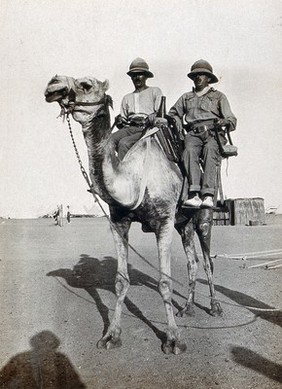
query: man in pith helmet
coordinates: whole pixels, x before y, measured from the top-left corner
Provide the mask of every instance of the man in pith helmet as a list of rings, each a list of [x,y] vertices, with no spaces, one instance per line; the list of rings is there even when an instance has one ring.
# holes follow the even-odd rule
[[[111,135],[118,153],[119,158],[122,160],[127,152],[142,136],[146,120],[148,116],[157,112],[160,104],[162,93],[159,87],[151,87],[146,85],[147,79],[155,76],[153,74],[149,69],[147,62],[141,58],[136,58],[130,65],[127,74],[130,76],[134,86],[134,91],[124,96],[121,103],[120,115],[116,119],[116,124],[119,130]]]
[[[214,75],[212,66],[206,61],[202,59],[197,61],[192,65],[191,70],[187,75],[194,83],[194,87],[191,92],[184,93],[177,101],[170,110],[168,114],[175,118],[179,131],[183,133],[185,148],[183,154],[183,162],[188,177],[189,189],[188,199],[184,203],[184,205],[195,207],[213,207],[213,198],[215,194],[216,174],[216,168],[220,162],[220,153],[214,130],[215,126],[220,127],[222,130],[218,133],[222,144],[226,143],[225,133],[226,129],[235,130],[237,121],[231,110],[230,105],[225,95],[219,91],[215,90],[210,84],[217,83],[219,79]],[[200,158],[202,161],[203,174],[200,165]]]

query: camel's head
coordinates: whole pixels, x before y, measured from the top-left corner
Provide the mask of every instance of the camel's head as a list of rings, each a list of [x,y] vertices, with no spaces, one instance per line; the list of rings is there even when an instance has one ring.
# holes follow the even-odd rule
[[[99,104],[104,102],[105,98],[105,93],[109,87],[108,79],[102,82],[94,78],[88,77],[77,79],[69,77],[57,75],[51,79],[47,86],[45,93],[45,98],[47,102],[57,102],[64,108],[72,113],[74,119],[82,124],[87,120],[89,120],[89,115],[93,115],[99,109]]]
[[[47,102],[58,102],[60,103],[65,100],[66,102],[69,98],[69,95],[72,88],[74,84],[74,79],[70,77],[64,76],[55,75],[49,82],[45,91],[45,98]]]

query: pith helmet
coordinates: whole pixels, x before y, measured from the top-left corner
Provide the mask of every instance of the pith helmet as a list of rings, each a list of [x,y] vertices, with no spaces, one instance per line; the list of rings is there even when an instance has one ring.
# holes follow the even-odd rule
[[[134,59],[130,65],[129,67],[129,71],[126,73],[130,76],[131,76],[135,73],[143,73],[149,78],[150,78],[154,77],[153,73],[149,71],[149,67],[147,63],[144,59],[137,57],[139,58]]]
[[[201,59],[197,61],[192,65],[190,73],[187,74],[188,77],[193,80],[196,75],[196,74],[201,73],[205,74],[209,77],[211,78],[210,83],[214,83],[218,82],[218,78],[213,74],[213,69],[211,65],[206,61],[202,59]]]

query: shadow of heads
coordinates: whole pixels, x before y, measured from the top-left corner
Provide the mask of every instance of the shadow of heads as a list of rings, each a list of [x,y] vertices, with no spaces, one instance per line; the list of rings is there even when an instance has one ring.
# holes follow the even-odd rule
[[[264,375],[269,378],[275,381],[282,383],[282,366],[269,360],[250,350],[246,348],[242,347],[233,347],[231,350],[232,354],[232,358],[234,362],[259,373]]]
[[[215,290],[221,293],[238,304],[244,307],[254,314],[254,315],[270,322],[277,325],[282,326],[282,312],[275,310],[275,308],[260,301],[252,297],[241,292],[230,289],[220,285],[215,285]],[[197,281],[203,284],[207,284],[206,280],[200,279]]]
[[[105,334],[110,324],[109,315],[109,309],[103,302],[97,289],[101,289],[109,291],[115,294],[115,280],[117,269],[117,260],[112,257],[106,257],[101,261],[86,254],[82,254],[78,263],[71,269],[59,269],[49,272],[46,276],[60,277],[64,278],[68,285],[72,287],[85,289],[91,296],[95,302],[98,310],[102,318],[104,325],[103,335]],[[130,284],[134,286],[145,286],[159,293],[158,288],[158,283],[155,279],[140,271],[132,267],[132,265],[128,264],[128,269]],[[126,296],[124,303],[131,314],[137,317],[150,327],[161,340],[165,340],[165,334],[157,329],[143,314],[139,308]]]
[[[69,359],[63,354],[57,351],[60,344],[59,339],[51,332],[46,330],[37,334],[30,339],[31,350],[19,354],[13,357],[2,369],[0,373],[0,388],[36,389],[41,388],[58,389],[65,388],[74,389],[87,388],[80,379]]]
[[[115,293],[115,279],[117,271],[117,260],[112,257],[106,257],[101,261],[86,254],[82,254],[78,263],[71,269],[59,269],[49,272],[46,276],[60,277],[64,278],[68,284],[73,287],[86,289],[90,288],[103,289]],[[139,286],[144,285],[154,290],[158,291],[158,282],[153,278],[132,267],[132,265],[128,264],[128,269],[130,284],[134,286]]]

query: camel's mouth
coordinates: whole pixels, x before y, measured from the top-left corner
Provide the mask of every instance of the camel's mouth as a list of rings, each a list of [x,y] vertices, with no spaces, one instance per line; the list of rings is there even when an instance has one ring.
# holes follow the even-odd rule
[[[66,86],[59,88],[55,89],[54,86],[50,86],[46,89],[45,94],[45,100],[48,102],[52,102],[59,101],[66,97],[68,93],[68,89]]]

